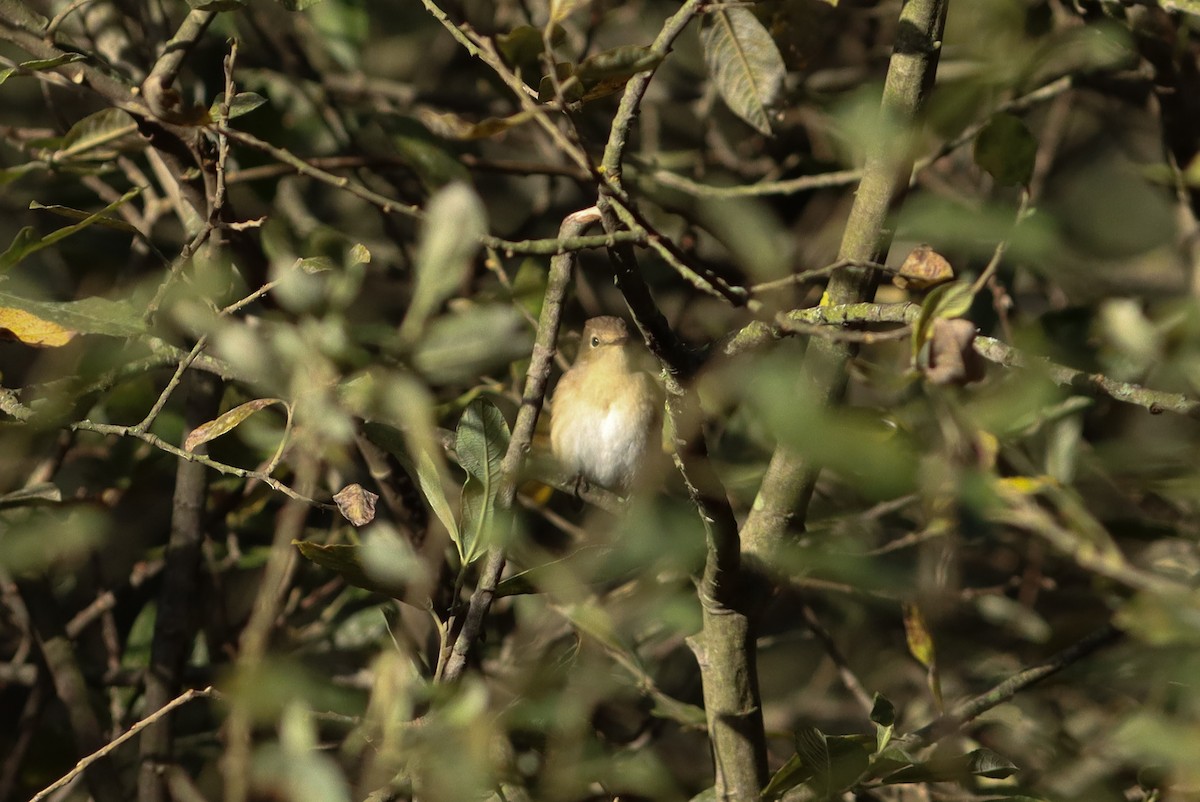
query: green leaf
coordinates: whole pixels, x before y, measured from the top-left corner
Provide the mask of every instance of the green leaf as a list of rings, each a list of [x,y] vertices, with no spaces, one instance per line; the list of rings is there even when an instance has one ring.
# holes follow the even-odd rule
[[[511,32],[497,34],[496,39],[497,46],[506,61],[516,70],[524,74],[527,79],[538,72],[542,53],[545,52],[545,38],[542,29],[527,25],[515,27]],[[565,33],[561,27],[554,26],[551,33],[552,45],[560,43],[565,39]]]
[[[199,446],[225,434],[238,426],[256,412],[268,406],[279,404],[290,410],[290,406],[284,400],[276,398],[264,398],[250,401],[233,408],[214,419],[198,426],[189,433],[183,445],[183,451],[191,452]]]
[[[85,220],[92,215],[87,212],[60,205],[45,205],[33,200],[29,205],[29,210],[48,211],[54,214],[76,220]],[[129,234],[139,234],[138,230],[126,221],[118,218],[100,217],[93,221],[94,225]]]
[[[470,180],[470,173],[447,144],[432,133],[429,128],[417,119],[401,117],[385,119],[379,122],[389,133],[398,158],[415,172],[427,191],[433,192],[453,182]]]
[[[320,0],[276,0],[281,6],[290,11],[302,11],[322,1]]]
[[[431,384],[448,384],[473,381],[483,374],[507,365],[516,359],[528,356],[532,341],[532,334],[518,310],[509,305],[497,304],[470,309],[441,317],[432,323],[418,343],[412,357],[412,365]]]
[[[798,754],[793,754],[773,775],[762,792],[762,798],[769,802],[780,799],[784,794],[802,784],[812,776],[812,770]]]
[[[827,736],[812,726],[802,726],[794,733],[796,752],[773,776],[762,794],[765,800],[777,800],[793,788],[806,784],[817,799],[829,798],[854,785],[869,766],[873,740],[867,736]]]
[[[332,258],[325,256],[316,256],[314,257],[306,257],[297,259],[293,267],[311,275],[313,274],[330,271],[334,269],[336,265]]]
[[[885,749],[893,734],[895,723],[895,709],[892,703],[885,697],[880,694],[876,693],[874,697],[872,709],[870,713],[870,720],[876,725],[876,754],[881,753]]]
[[[887,776],[882,780],[885,784],[962,781],[973,775],[995,779],[1004,779],[1017,772],[1017,767],[1005,758],[991,750],[985,748],[981,748],[964,755],[947,757],[936,757],[926,762],[918,763]]]
[[[293,539],[292,543],[305,558],[318,565],[339,574],[351,585],[398,599],[404,595],[404,585],[392,583],[368,576],[362,557],[362,546],[347,544],[325,544]]]
[[[510,438],[510,429],[502,413],[490,400],[476,397],[464,410],[456,430],[456,451],[459,463],[467,473],[483,482],[490,487],[499,477],[502,463]]]
[[[468,275],[473,260],[480,247],[480,238],[486,234],[486,218],[483,204],[473,190],[465,183],[453,183],[436,193],[428,203],[421,233],[416,266],[416,285],[410,307],[401,327],[401,339],[411,342],[417,339],[430,315],[456,290]]]
[[[662,62],[664,55],[653,52],[649,46],[624,46],[590,56],[578,65],[575,72],[576,79],[583,85],[583,100],[590,100],[614,93],[623,87],[636,73],[654,69]]]
[[[461,534],[446,494],[442,480],[442,472],[438,464],[428,452],[423,451],[418,454],[414,467],[418,482],[430,506],[462,553]]]
[[[963,316],[969,311],[974,298],[970,283],[957,281],[938,286],[929,292],[922,303],[913,331],[913,359],[915,360],[931,335],[934,321],[941,319],[951,319]]]
[[[996,181],[1003,185],[1025,185],[1031,180],[1037,153],[1037,141],[1021,119],[1009,113],[999,113],[994,115],[976,137],[974,148],[974,159],[977,165],[991,174]]]
[[[66,64],[83,60],[87,57],[79,53],[65,53],[52,58],[26,61],[16,66],[0,70],[0,84],[4,83],[9,77],[21,70],[36,72],[47,70]]]
[[[769,109],[781,99],[786,70],[782,57],[770,33],[750,10],[743,8],[718,9],[708,15],[709,24],[700,32],[708,71],[727,106],[739,117],[764,135],[771,135]]]
[[[66,302],[37,301],[24,298],[0,291],[0,308],[13,308],[22,310],[75,332],[122,337],[131,337],[146,333],[140,312],[126,301],[116,301],[95,297]]]
[[[230,105],[228,119],[233,119],[244,115],[258,108],[267,102],[266,98],[254,92],[237,92]],[[221,92],[216,97],[210,107],[209,112],[210,117],[215,120],[220,118],[221,106],[224,101],[225,93]]]
[[[0,257],[0,272],[7,271],[27,256],[43,249],[106,218],[107,213],[119,207],[138,195],[141,190],[137,187],[127,192],[120,198],[99,211],[89,215],[78,223],[55,231],[43,237],[38,237],[30,226],[20,230],[9,247]]]
[[[467,564],[484,552],[485,542],[495,523],[495,504],[501,484],[503,459],[509,445],[510,431],[504,416],[494,404],[485,399],[477,398],[468,405],[461,416],[456,433],[456,451],[459,463],[470,476],[464,488],[462,503],[462,525],[464,536],[461,555]]]
[[[524,111],[505,117],[489,117],[473,123],[451,112],[436,112],[425,110],[420,115],[420,119],[430,130],[447,139],[467,141],[488,138],[524,124],[534,118],[535,112]]]
[[[188,5],[193,9],[203,11],[220,12],[237,10],[245,6],[246,0],[187,0]]]
[[[114,153],[113,149],[100,150],[95,153],[88,153],[137,134],[137,125],[129,114],[117,108],[108,108],[85,117],[74,124],[57,145],[57,149],[52,158],[53,162],[75,158],[87,153],[89,159],[110,159]]]

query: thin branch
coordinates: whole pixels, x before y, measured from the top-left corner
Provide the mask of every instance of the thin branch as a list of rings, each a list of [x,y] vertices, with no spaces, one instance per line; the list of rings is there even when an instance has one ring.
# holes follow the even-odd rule
[[[1099,373],[1092,373],[1056,363],[1045,357],[1031,355],[991,337],[979,336],[974,339],[974,350],[987,360],[1007,368],[1022,368],[1040,372],[1055,384],[1091,395],[1108,397],[1119,402],[1141,407],[1152,414],[1168,412],[1200,419],[1200,400],[1183,394],[1150,389],[1136,383],[1119,381]],[[839,326],[851,323],[889,323],[912,324],[921,310],[918,304],[905,302],[896,304],[875,304],[865,303],[815,307],[787,312],[783,317],[787,325],[773,328],[764,324],[752,324],[736,334],[723,348],[723,354],[730,355],[741,353],[788,332],[789,328],[801,328],[805,326]]]
[[[88,420],[71,423],[72,430],[92,431],[100,434],[135,437],[157,448],[182,459],[202,464],[221,473],[241,478],[251,478],[262,482],[271,488],[297,501],[322,509],[336,509],[336,505],[315,500],[262,472],[240,468],[215,461],[206,456],[186,451],[168,443],[152,433],[135,431],[135,427],[96,423]]]
[[[1018,693],[1072,665],[1120,639],[1123,633],[1110,624],[1105,626],[1038,665],[1027,668],[999,683],[990,690],[959,705],[951,712],[943,715],[917,730],[905,739],[906,745],[916,749],[932,744],[944,737],[957,731],[983,713],[1011,699]]]
[[[577,258],[569,253],[556,256],[552,262],[519,412],[501,468],[503,477],[497,501],[501,508],[511,508],[515,497],[518,477],[531,443],[544,398],[555,353],[564,300]],[[479,637],[506,562],[505,551],[499,546],[493,546],[489,552],[463,623],[444,666],[440,682],[454,682],[463,673],[470,650]],[[600,216],[595,208],[590,208],[565,217],[560,230],[560,238],[577,237]]]
[[[130,729],[97,751],[80,760],[72,770],[31,798],[29,802],[40,802],[48,797],[55,791],[65,786],[86,770],[90,765],[107,756],[146,727],[152,724],[162,717],[168,715],[177,708],[195,699],[215,696],[215,690],[210,686],[202,689],[189,689],[150,715],[134,724]]]
[[[664,169],[654,169],[648,177],[662,184],[699,197],[722,199],[794,194],[819,189],[846,186],[861,181],[865,169],[852,169],[802,176],[793,179],[732,186],[713,186],[704,184]],[[1074,82],[1072,76],[1065,76],[1036,89],[1027,94],[1000,104],[982,120],[967,127],[957,136],[944,142],[934,151],[915,162],[913,172],[914,176],[964,145],[973,142],[994,114],[1002,112],[1019,112],[1058,96],[1072,87]]]

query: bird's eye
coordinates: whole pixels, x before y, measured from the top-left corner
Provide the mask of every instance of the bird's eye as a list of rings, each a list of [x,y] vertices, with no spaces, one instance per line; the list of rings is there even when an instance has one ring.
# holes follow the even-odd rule
[[[593,348],[599,346],[600,342],[600,338],[597,336],[593,336],[591,339],[591,345]]]

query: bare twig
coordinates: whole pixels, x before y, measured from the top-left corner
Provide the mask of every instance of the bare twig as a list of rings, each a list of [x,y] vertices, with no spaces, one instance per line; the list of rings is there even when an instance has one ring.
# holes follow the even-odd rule
[[[130,729],[100,749],[80,760],[71,771],[32,797],[29,802],[40,802],[48,797],[55,791],[67,785],[98,760],[106,757],[127,741],[164,716],[168,715],[177,708],[197,698],[206,698],[216,695],[212,686],[201,689],[189,689],[150,715],[134,724]]]
[[[526,377],[521,406],[502,466],[503,481],[498,499],[501,508],[510,508],[515,498],[517,477],[530,445],[543,402],[555,352],[564,299],[576,261],[572,254],[563,254],[553,259],[540,317],[535,344]],[[505,564],[505,552],[500,546],[493,546],[490,550],[464,620],[439,679],[444,682],[453,682],[462,674],[470,650],[479,636]],[[596,209],[591,208],[568,216],[560,227],[560,238],[575,238],[600,217]]]

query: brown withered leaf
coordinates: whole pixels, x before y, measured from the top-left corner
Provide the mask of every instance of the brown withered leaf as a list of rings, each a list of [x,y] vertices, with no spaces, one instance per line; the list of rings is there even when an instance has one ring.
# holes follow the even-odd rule
[[[902,289],[923,290],[954,279],[954,271],[948,260],[925,243],[912,250],[892,280],[895,285]]]
[[[230,431],[256,412],[267,406],[275,404],[281,404],[287,407],[287,402],[277,398],[266,398],[249,401],[224,413],[217,418],[200,425],[190,432],[183,445],[184,450],[190,452],[200,445],[208,442]]]
[[[975,324],[968,319],[938,319],[933,322],[931,335],[928,344],[927,358],[919,366],[927,381],[935,385],[955,384],[962,385],[981,380],[985,374],[984,360],[974,349],[973,345],[976,335]]]
[[[335,495],[333,499],[342,515],[355,526],[362,526],[372,521],[375,517],[378,495],[364,489],[361,485],[354,483],[345,487]]]
[[[76,336],[77,332],[65,328],[55,323],[20,309],[0,307],[0,337],[10,337],[28,345],[48,347],[59,347],[65,345]]]

